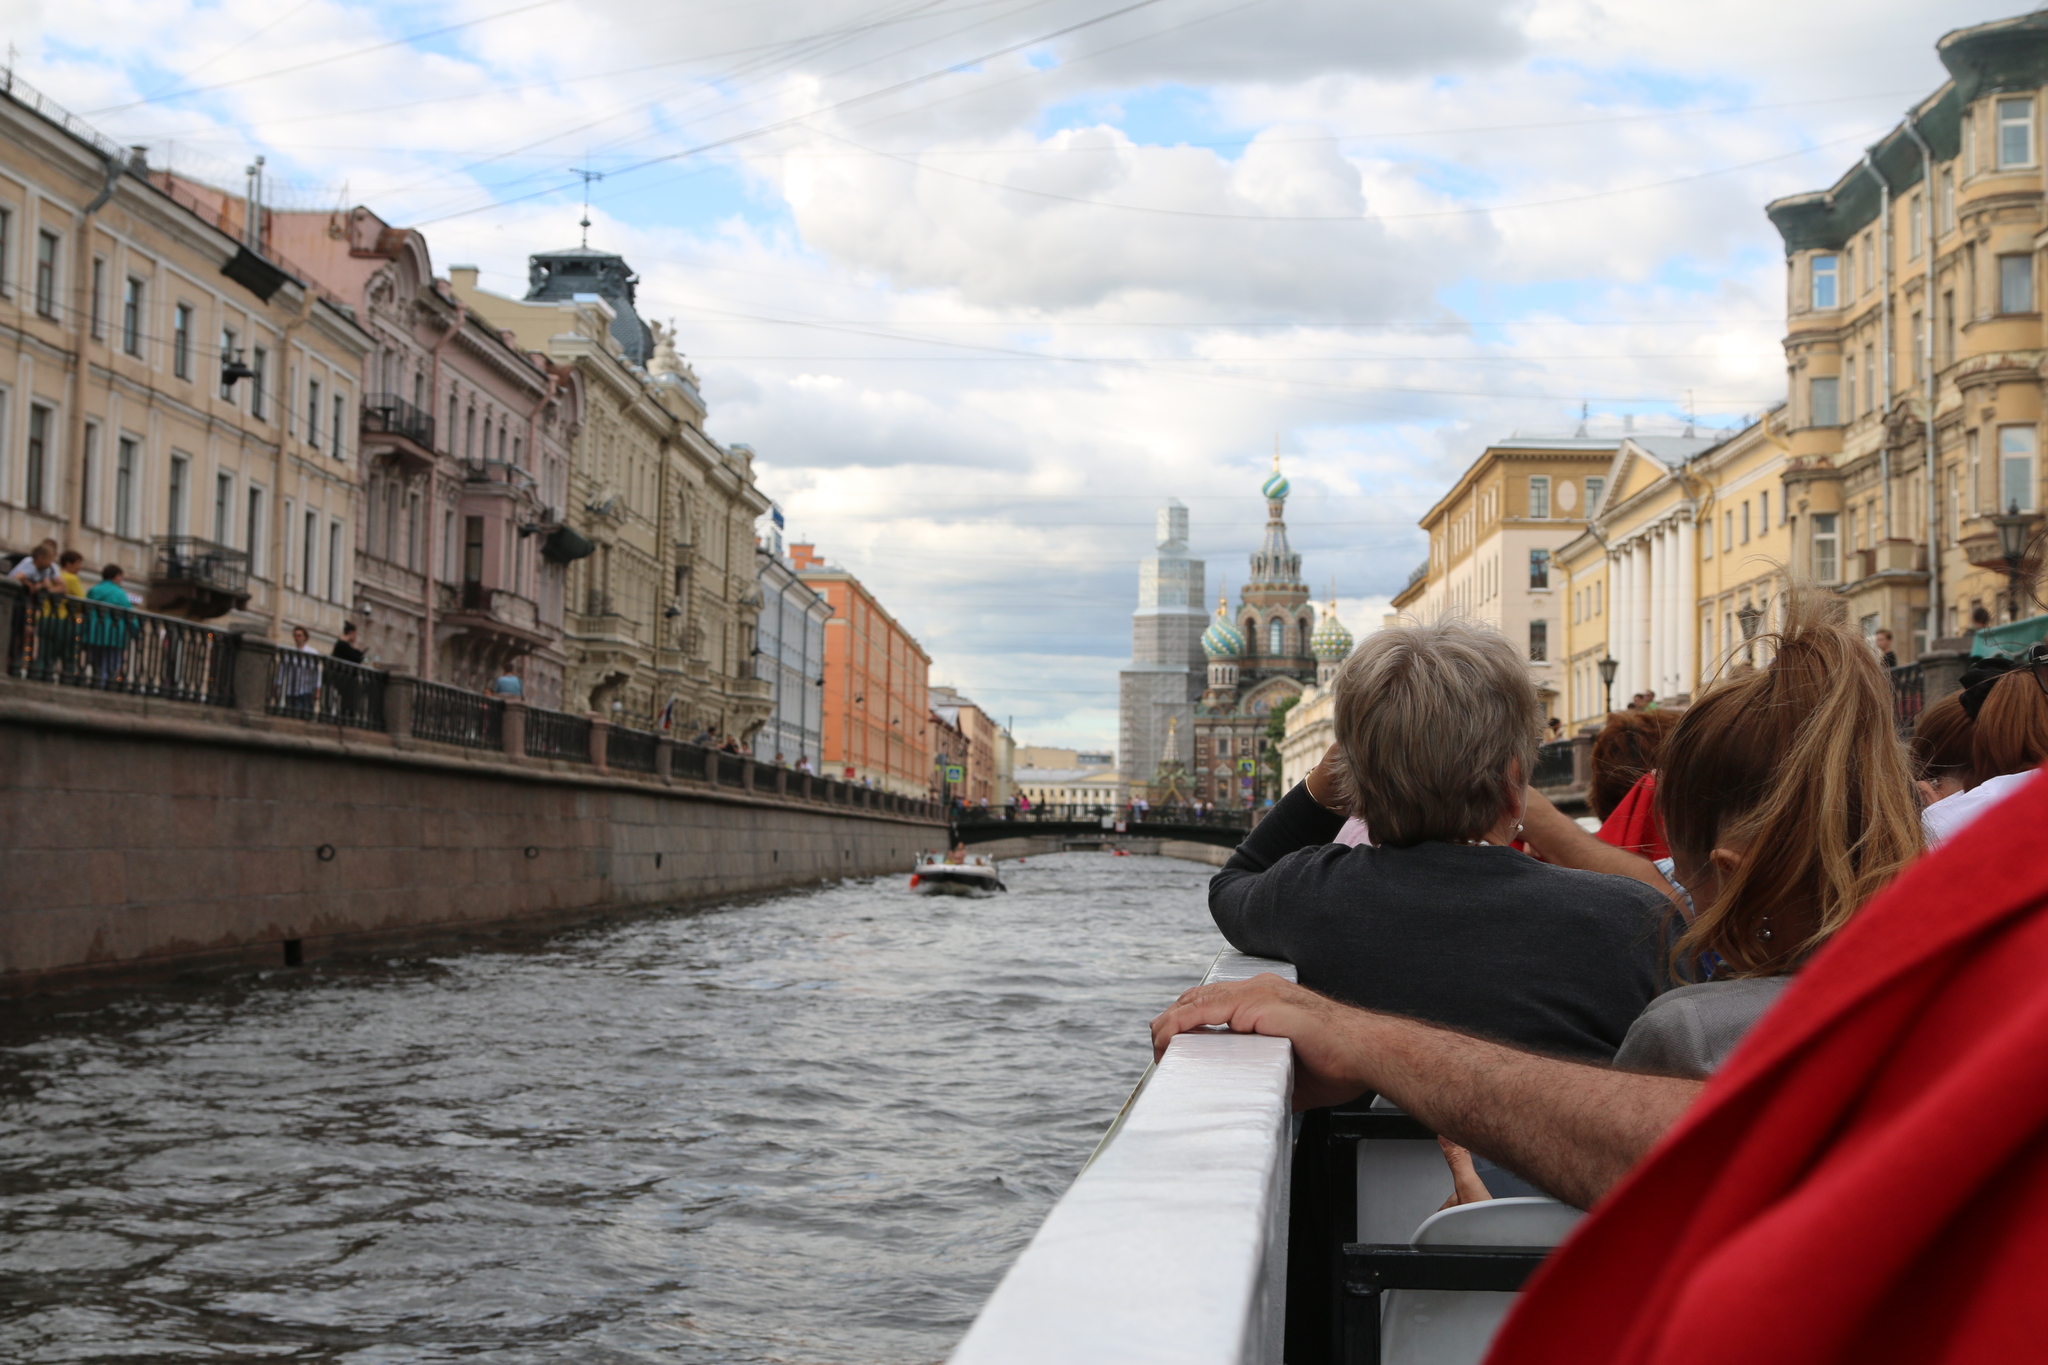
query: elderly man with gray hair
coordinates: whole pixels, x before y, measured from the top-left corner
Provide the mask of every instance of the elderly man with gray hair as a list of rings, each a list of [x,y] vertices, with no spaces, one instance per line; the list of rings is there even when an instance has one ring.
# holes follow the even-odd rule
[[[1548,865],[1510,846],[1518,834],[1543,716],[1526,663],[1508,640],[1490,627],[1453,619],[1372,633],[1345,661],[1333,683],[1336,742],[1312,772],[1261,821],[1210,883],[1210,909],[1224,936],[1240,951],[1293,962],[1302,984],[1353,1005],[1416,1018],[1566,1058],[1609,1062],[1642,1009],[1669,984],[1662,969],[1668,899],[1638,880]],[[1350,814],[1364,821],[1370,842],[1355,846],[1331,842]]]

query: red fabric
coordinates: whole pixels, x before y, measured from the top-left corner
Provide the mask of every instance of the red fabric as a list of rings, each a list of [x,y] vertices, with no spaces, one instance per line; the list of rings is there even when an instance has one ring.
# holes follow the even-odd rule
[[[1673,1130],[1540,1270],[1488,1355],[1488,1365],[1821,1365],[1934,1365],[2043,1359],[2042,1322],[2048,1311],[2048,848],[2048,772],[1913,867],[1861,912],[1788,990]]]
[[[1653,860],[1670,856],[1654,806],[1655,773],[1645,773],[1630,789],[1612,811],[1597,833],[1597,837],[1613,846],[1633,851]]]

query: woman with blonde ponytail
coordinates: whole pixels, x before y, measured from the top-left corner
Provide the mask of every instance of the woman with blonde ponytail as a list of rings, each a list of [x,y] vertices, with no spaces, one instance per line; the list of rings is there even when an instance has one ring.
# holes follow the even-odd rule
[[[1637,1021],[1616,1058],[1616,1066],[1694,1075],[1711,1072],[1775,998],[1786,980],[1922,850],[1922,831],[1907,752],[1895,734],[1891,685],[1869,647],[1826,613],[1839,605],[1809,590],[1792,593],[1781,630],[1760,640],[1772,654],[1767,666],[1715,683],[1689,708],[1663,750],[1656,802],[1672,856],[1672,875],[1690,897],[1694,913],[1673,949],[1680,971],[1707,978],[1658,997]]]

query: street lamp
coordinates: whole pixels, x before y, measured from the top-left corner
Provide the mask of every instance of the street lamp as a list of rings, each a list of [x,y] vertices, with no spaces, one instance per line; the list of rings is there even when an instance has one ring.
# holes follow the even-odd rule
[[[1618,671],[1618,661],[1610,656],[1604,656],[1598,661],[1597,668],[1605,690],[1605,711],[1612,713],[1612,692],[1614,681]]]
[[[2002,555],[2005,561],[2009,580],[2008,597],[2008,621],[2017,620],[2022,564],[2026,548],[2028,516],[2021,514],[2014,499],[2006,513],[1992,519],[1997,530]]]

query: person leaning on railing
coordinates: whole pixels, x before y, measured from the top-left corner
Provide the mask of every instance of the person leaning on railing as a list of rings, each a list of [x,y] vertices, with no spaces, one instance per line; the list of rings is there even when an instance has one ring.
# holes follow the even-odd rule
[[[1352,652],[1332,682],[1336,745],[1256,826],[1210,883],[1210,911],[1225,937],[1241,952],[1291,961],[1304,985],[1358,1005],[1459,1028],[1559,1056],[1604,1062],[1613,1056],[1634,1020],[1665,986],[1660,932],[1668,897],[1636,879],[1545,864],[1509,846],[1519,832],[1543,714],[1524,658],[1497,630],[1464,620],[1377,631]],[[1348,814],[1363,819],[1374,844],[1334,843]]]
[[[122,679],[127,648],[137,632],[135,620],[123,614],[132,610],[132,604],[122,583],[124,572],[120,565],[111,563],[103,566],[101,581],[85,593],[86,600],[98,605],[87,609],[92,613],[85,625],[84,640],[91,663],[93,684],[103,689]]]
[[[1687,712],[1667,744],[1657,800],[1672,849],[1676,888],[1645,859],[1598,841],[1531,793],[1528,843],[1549,858],[1617,874],[1697,907],[1673,951],[1683,965],[1703,964],[1712,979],[1662,996],[1629,1030],[1615,1069],[1524,1052],[1506,1044],[1338,1004],[1273,977],[1191,991],[1153,1024],[1157,1046],[1173,1033],[1215,1022],[1296,1040],[1299,1106],[1329,1104],[1378,1090],[1445,1135],[1578,1207],[1590,1207],[1682,1115],[1710,1073],[1772,1004],[1787,981],[1918,854],[1922,841],[1909,771],[1891,723],[1888,681],[1858,636],[1821,620],[1818,597],[1795,597],[1769,666],[1711,687]]]

